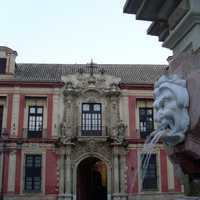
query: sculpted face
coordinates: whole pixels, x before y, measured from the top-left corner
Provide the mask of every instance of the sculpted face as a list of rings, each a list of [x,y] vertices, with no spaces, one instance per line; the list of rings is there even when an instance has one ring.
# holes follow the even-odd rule
[[[155,112],[156,110],[155,120],[159,125],[159,127],[163,127],[173,129],[175,124],[176,115],[180,115],[178,107],[175,99],[173,95],[169,90],[165,90],[160,93],[154,104]]]
[[[181,142],[185,139],[185,133],[189,126],[189,118],[187,109],[189,104],[189,97],[187,92],[186,85],[185,81],[181,79],[175,75],[168,76],[163,76],[156,82],[155,87],[154,93],[155,99],[154,103],[155,115],[155,120],[158,124],[158,130],[166,130],[166,131],[162,138],[166,144],[171,145],[175,145]]]

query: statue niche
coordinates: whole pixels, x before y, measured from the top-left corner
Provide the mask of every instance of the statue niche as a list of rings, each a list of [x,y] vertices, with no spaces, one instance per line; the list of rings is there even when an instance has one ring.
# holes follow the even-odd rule
[[[161,130],[165,132],[162,138],[164,142],[168,145],[173,146],[178,144],[184,141],[186,133],[189,127],[189,117],[188,113],[189,101],[189,96],[186,87],[186,81],[180,78],[176,75],[164,75],[155,83],[155,87],[154,91],[155,99],[154,106],[156,113],[155,120],[158,124],[158,130]]]

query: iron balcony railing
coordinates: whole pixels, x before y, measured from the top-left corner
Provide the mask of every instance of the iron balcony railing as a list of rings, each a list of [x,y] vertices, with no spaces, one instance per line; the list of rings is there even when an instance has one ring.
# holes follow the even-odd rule
[[[6,128],[1,128],[0,131],[0,138],[8,138],[8,136],[10,132],[10,130]]]
[[[23,136],[23,138],[47,138],[47,129],[33,130],[31,130],[27,128],[23,128],[22,130]]]
[[[77,130],[78,129],[77,133],[78,131],[78,136],[108,136],[108,131],[106,126],[96,126],[96,127],[94,126],[90,128],[91,127],[82,126],[78,126]]]
[[[140,134],[141,139],[145,139],[155,130],[153,129],[149,129],[145,131],[141,131],[140,128],[138,131]]]

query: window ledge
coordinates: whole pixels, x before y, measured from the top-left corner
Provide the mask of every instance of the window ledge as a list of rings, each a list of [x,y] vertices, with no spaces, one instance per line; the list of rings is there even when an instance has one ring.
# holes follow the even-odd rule
[[[33,192],[35,191],[26,192],[28,191],[23,191],[22,195],[30,196],[34,196],[32,195],[37,196],[35,195],[39,196],[43,196],[45,194],[41,191],[37,192],[38,191]]]
[[[78,135],[77,140],[81,142],[81,141],[85,142],[83,141],[87,141],[91,140],[104,142],[107,141],[108,137],[109,136],[79,136]]]
[[[158,194],[162,192],[158,189],[150,189],[148,190],[143,190],[139,193],[142,194],[147,195],[154,194],[156,194],[154,193]]]

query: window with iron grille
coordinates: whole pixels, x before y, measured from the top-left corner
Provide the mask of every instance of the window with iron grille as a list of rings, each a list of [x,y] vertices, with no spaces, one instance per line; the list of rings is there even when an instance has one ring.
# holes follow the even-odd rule
[[[81,131],[82,135],[101,135],[102,133],[102,113],[101,104],[99,103],[83,103],[82,106],[82,116]]]
[[[141,138],[146,138],[154,129],[153,112],[153,108],[149,108],[145,107],[146,108],[139,108],[139,125]]]
[[[41,178],[42,160],[42,156],[40,155],[26,155],[25,160],[25,174],[24,191],[27,192],[41,192]]]
[[[0,74],[5,74],[6,70],[6,65],[7,59],[5,58],[0,58]]]
[[[41,106],[29,106],[28,121],[28,137],[34,138],[41,137],[42,137],[43,123],[43,107]]]
[[[145,159],[147,156],[147,154],[142,154],[141,158],[142,160],[142,168],[141,166],[142,170],[142,178],[143,176],[142,189],[145,190],[156,190],[158,189],[157,174],[156,158],[156,154],[152,154],[150,158],[148,166],[144,170],[144,165]]]

